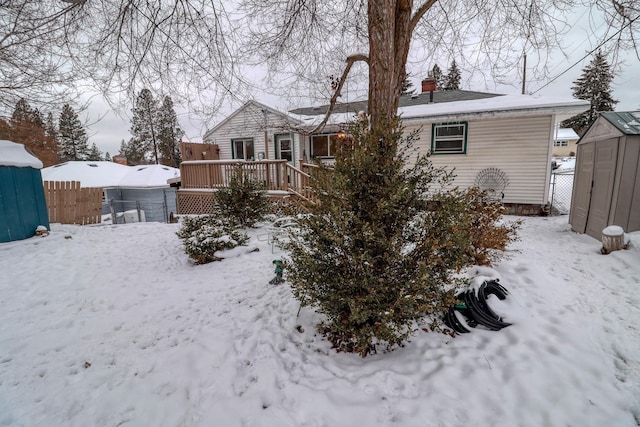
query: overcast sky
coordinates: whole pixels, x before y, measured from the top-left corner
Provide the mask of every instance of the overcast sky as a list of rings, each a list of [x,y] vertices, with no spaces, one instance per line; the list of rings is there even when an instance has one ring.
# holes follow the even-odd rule
[[[591,61],[591,55],[579,62],[577,61],[595,46],[594,38],[587,19],[580,19],[573,27],[565,40],[567,59],[559,53],[555,54],[549,67],[552,78],[565,73],[552,82],[528,81],[526,88],[526,92],[544,96],[561,96],[572,98],[571,85],[579,77],[583,67]],[[96,143],[103,153],[109,152],[111,156],[117,154],[122,140],[128,141],[131,137],[129,130],[130,108],[119,116],[111,110],[99,96],[94,96],[87,112],[86,122],[95,122],[89,125],[90,143]],[[616,106],[616,111],[640,110],[640,60],[633,54],[624,55],[624,60],[613,81],[613,97],[620,102]],[[230,106],[215,117],[210,118],[206,121],[176,106],[180,125],[186,133],[183,141],[201,142],[206,130],[222,120],[240,105],[230,105]],[[485,91],[508,94],[521,93],[521,82],[515,75],[512,86],[496,85],[491,82],[478,83],[468,81],[462,73],[462,89]],[[272,107],[283,110],[289,107],[284,101],[267,94],[255,92],[255,99]],[[408,72],[412,75],[412,84],[419,91],[421,78],[426,77],[427,70],[422,71],[408,68]],[[440,64],[445,72],[448,65]],[[577,62],[574,68],[568,69]],[[103,118],[96,122],[99,116]]]

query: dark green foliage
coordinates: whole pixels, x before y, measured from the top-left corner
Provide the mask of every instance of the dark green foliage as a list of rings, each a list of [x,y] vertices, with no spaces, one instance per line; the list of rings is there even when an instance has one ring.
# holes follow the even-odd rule
[[[182,227],[176,234],[183,242],[185,246],[185,252],[198,264],[203,264],[223,259],[216,256],[214,252],[226,249],[231,249],[237,246],[246,244],[249,239],[247,235],[237,230],[234,225],[216,216],[210,216],[189,217],[182,218]]]
[[[489,212],[486,220],[480,193],[460,190],[445,191],[443,185],[452,181],[452,174],[443,169],[434,168],[426,156],[413,156],[410,148],[414,136],[404,139],[398,125],[393,123],[379,135],[370,134],[365,123],[356,123],[351,130],[352,143],[339,148],[334,168],[320,166],[312,178],[312,186],[320,203],[314,206],[311,213],[296,219],[299,226],[285,245],[290,254],[285,271],[295,296],[305,305],[312,306],[327,317],[320,329],[339,351],[355,352],[363,356],[375,352],[380,345],[388,349],[403,344],[417,328],[417,322],[429,318],[433,330],[440,330],[439,315],[455,302],[454,296],[462,283],[454,274],[475,261],[475,252],[484,253],[476,244],[483,245],[474,228],[495,225],[496,214]]]
[[[614,74],[604,55],[601,51],[598,51],[591,62],[583,69],[581,77],[576,80],[572,89],[574,97],[578,99],[589,100],[590,104],[589,110],[564,121],[561,126],[573,128],[579,135],[583,135],[584,133],[598,117],[599,112],[608,111],[613,111],[615,105],[619,101],[612,99],[612,93],[611,84],[614,78]]]
[[[287,248],[290,252],[290,260],[286,270],[295,295],[303,304],[316,307],[327,318],[321,329],[339,351],[355,352],[363,356],[375,351],[377,343],[391,348],[406,341],[415,327],[415,321],[427,315],[443,311],[452,303],[456,287],[450,273],[464,265],[464,250],[448,237],[455,224],[444,207],[432,213],[426,212],[427,202],[425,195],[430,185],[449,181],[450,175],[443,170],[433,168],[427,158],[421,156],[412,167],[405,168],[409,150],[399,150],[400,144],[411,143],[401,139],[401,130],[391,125],[387,135],[368,134],[364,124],[356,124],[351,132],[356,147],[344,147],[338,154],[334,169],[320,168],[311,181],[320,203],[313,208],[312,214],[299,219],[300,230],[293,236]]]
[[[436,79],[436,90],[438,91],[443,90],[444,84],[444,80],[446,76],[444,75],[443,74],[440,68],[437,64],[435,64],[432,69],[431,74],[432,77]]]
[[[62,151],[61,156],[63,160],[68,161],[89,160],[90,150],[88,144],[88,136],[80,120],[78,115],[69,104],[65,104],[60,114],[58,130],[58,137]]]
[[[239,167],[231,176],[227,187],[219,189],[214,193],[214,200],[221,214],[237,225],[251,227],[257,222],[263,219],[268,212],[269,208],[268,198],[262,183],[243,174],[242,168]]]
[[[410,95],[411,95],[415,94],[415,88],[413,88],[413,83],[409,80],[410,75],[409,73],[405,73],[405,78],[402,83],[401,94],[401,96]]]
[[[459,90],[460,88],[461,76],[461,72],[454,58],[448,70],[447,74],[443,78],[442,89],[446,91],[453,90]]]

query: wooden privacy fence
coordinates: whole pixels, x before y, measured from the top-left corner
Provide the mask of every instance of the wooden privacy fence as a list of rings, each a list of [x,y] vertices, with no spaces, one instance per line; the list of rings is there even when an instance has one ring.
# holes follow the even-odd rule
[[[81,188],[80,181],[44,181],[44,188],[50,223],[75,224],[83,225],[86,224],[96,224],[101,222],[102,204],[102,198],[103,190],[100,188]]]

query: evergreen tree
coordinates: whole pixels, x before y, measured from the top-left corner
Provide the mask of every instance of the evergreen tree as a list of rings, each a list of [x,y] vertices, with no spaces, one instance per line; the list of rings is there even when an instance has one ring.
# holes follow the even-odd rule
[[[124,139],[121,142],[119,153],[125,156],[129,165],[146,164],[145,155],[145,151],[138,141],[131,140],[127,143]]]
[[[102,156],[102,152],[99,149],[95,143],[92,143],[91,147],[88,153],[86,160],[93,161],[101,161],[103,160]]]
[[[431,72],[431,76],[436,79],[436,90],[443,90],[444,84],[444,79],[445,77],[442,72],[440,68],[436,63],[432,68]]]
[[[438,319],[455,301],[456,289],[461,282],[456,279],[456,271],[475,262],[477,250],[484,256],[488,248],[473,247],[490,244],[492,248],[500,247],[512,238],[513,229],[507,227],[502,239],[475,239],[477,219],[491,205],[492,212],[482,219],[483,229],[500,231],[501,226],[496,226],[501,210],[493,207],[491,203],[476,203],[479,192],[443,191],[441,185],[450,182],[452,175],[444,169],[434,168],[426,155],[408,163],[412,153],[411,144],[416,134],[404,140],[402,127],[392,122],[387,129],[371,130],[367,121],[362,119],[349,130],[354,144],[343,144],[338,150],[333,168],[320,165],[312,176],[312,189],[319,202],[311,207],[311,214],[298,218],[296,232],[291,234],[289,243],[284,245],[291,255],[284,269],[295,296],[305,305],[314,307],[327,318],[319,328],[339,351],[356,352],[363,356],[376,351],[377,346],[391,348],[406,341],[421,319],[428,317],[433,329],[437,330]]]
[[[413,88],[413,84],[409,79],[410,75],[409,73],[405,73],[405,78],[402,83],[402,87],[401,96],[408,95],[412,95],[415,93],[415,89]]]
[[[108,161],[111,162],[112,160],[111,156],[109,152],[106,152],[104,157],[104,161]]]
[[[130,160],[133,165],[147,162],[158,164],[160,157],[157,135],[156,125],[158,113],[158,109],[157,102],[154,98],[150,90],[145,88],[141,90],[136,100],[132,113],[131,126],[130,130],[132,137],[129,142],[129,148],[133,156]]]
[[[65,104],[59,118],[58,135],[63,161],[80,161],[87,160],[89,155],[88,138],[87,134],[77,114],[69,104]]]
[[[37,108],[33,108],[26,100],[22,99],[17,102],[10,121],[10,140],[24,145],[37,157],[42,161],[45,167],[58,163],[59,159],[55,139],[49,137],[47,133],[45,122],[41,113]]]
[[[459,90],[460,88],[461,76],[461,72],[455,60],[455,58],[448,70],[447,75],[443,79],[443,90],[447,91],[452,90]]]
[[[598,117],[599,112],[608,111],[613,111],[615,105],[619,102],[613,99],[612,95],[611,84],[614,78],[614,74],[606,58],[599,50],[595,55],[590,63],[582,69],[582,75],[574,83],[572,89],[574,97],[578,99],[589,100],[590,104],[589,110],[564,121],[561,126],[573,128],[580,136],[584,133]]]
[[[182,130],[179,126],[176,113],[174,109],[173,102],[169,96],[165,96],[162,105],[158,111],[156,124],[157,128],[157,137],[160,156],[160,163],[178,168],[182,160],[181,157],[179,142],[183,134]]]

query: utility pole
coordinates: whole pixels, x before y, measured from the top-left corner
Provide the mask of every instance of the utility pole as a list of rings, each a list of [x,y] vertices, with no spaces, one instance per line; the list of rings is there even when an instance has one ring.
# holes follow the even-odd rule
[[[526,80],[526,70],[527,56],[525,52],[524,56],[523,73],[522,90],[522,94],[525,94]]]

